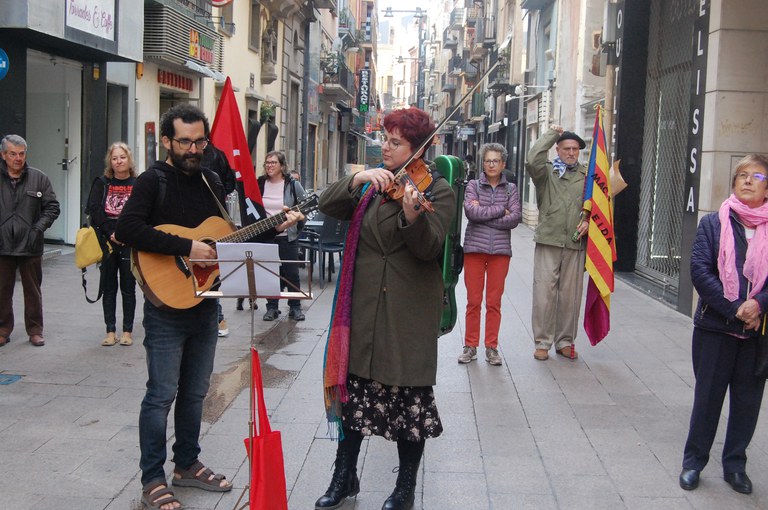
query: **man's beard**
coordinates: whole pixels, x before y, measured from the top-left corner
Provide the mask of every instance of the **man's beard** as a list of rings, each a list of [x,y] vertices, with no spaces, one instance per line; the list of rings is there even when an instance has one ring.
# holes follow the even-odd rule
[[[184,173],[190,175],[201,171],[202,153],[187,153],[180,155],[173,151],[169,151],[169,156],[173,165]]]

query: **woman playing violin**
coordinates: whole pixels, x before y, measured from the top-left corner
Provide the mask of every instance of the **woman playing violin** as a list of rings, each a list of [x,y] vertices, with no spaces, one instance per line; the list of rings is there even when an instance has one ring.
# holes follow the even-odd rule
[[[325,374],[326,407],[330,423],[341,426],[333,476],[328,490],[316,503],[316,509],[337,508],[345,498],[358,493],[357,460],[363,436],[377,435],[397,443],[399,467],[395,489],[384,504],[383,509],[409,509],[413,506],[417,474],[426,439],[439,436],[442,430],[432,387],[436,382],[437,348],[444,285],[437,260],[455,212],[455,198],[449,183],[435,175],[428,189],[419,190],[410,183],[396,184],[396,175],[422,144],[433,136],[434,124],[424,111],[411,108],[393,111],[384,118],[385,141],[382,147],[382,166],[355,173],[331,185],[321,196],[320,209],[323,213],[350,222],[349,230],[326,353]],[[411,165],[430,173],[423,159],[424,148],[417,151]],[[402,186],[402,198],[398,200],[375,192],[385,192],[398,185]],[[419,194],[433,198],[434,213],[420,203]]]

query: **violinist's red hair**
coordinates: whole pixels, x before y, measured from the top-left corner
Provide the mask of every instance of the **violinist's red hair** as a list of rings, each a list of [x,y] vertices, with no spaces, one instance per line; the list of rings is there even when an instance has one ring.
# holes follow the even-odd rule
[[[385,129],[391,133],[396,129],[400,131],[400,136],[409,142],[414,150],[434,131],[435,125],[427,113],[422,110],[415,108],[406,108],[402,109],[397,109],[385,116],[382,123]],[[432,144],[430,142],[425,148]]]

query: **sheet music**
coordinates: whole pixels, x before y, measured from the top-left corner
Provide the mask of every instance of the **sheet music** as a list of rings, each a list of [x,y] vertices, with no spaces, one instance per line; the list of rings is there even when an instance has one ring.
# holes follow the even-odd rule
[[[256,294],[260,297],[280,297],[279,262],[261,262],[280,260],[277,244],[253,243],[216,243],[217,259],[222,260],[219,264],[222,281],[219,289],[225,297],[249,297],[249,290],[246,265],[241,263],[246,259],[246,252],[251,251],[254,264],[254,278],[256,285]],[[222,262],[229,259],[238,262]],[[274,275],[268,270],[274,271]]]

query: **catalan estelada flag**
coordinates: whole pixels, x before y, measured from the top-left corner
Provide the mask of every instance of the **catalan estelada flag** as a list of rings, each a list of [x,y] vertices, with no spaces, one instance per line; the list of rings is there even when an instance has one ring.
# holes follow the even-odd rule
[[[584,197],[584,210],[590,211],[586,258],[586,269],[589,275],[585,307],[584,328],[592,346],[600,342],[610,331],[610,296],[614,289],[614,280],[613,263],[616,259],[615,239],[613,225],[612,195],[610,187],[609,166],[606,151],[605,135],[602,118],[602,110],[598,105],[593,134],[593,139],[586,181]]]

